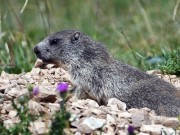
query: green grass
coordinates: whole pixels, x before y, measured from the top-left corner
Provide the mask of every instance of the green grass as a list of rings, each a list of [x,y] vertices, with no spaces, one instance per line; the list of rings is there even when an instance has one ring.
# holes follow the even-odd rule
[[[150,57],[160,57],[164,54],[162,50],[166,50],[170,53],[178,49],[180,41],[180,33],[179,14],[177,9],[176,21],[173,20],[173,11],[177,1],[159,0],[160,1],[152,0],[133,0],[135,1],[127,0],[85,0],[79,0],[75,1],[69,0],[55,0],[51,1],[47,0],[36,0],[32,1],[28,0],[28,2],[22,13],[20,13],[24,4],[23,0],[13,1],[7,0],[2,0],[1,8],[0,49],[0,71],[4,70],[11,73],[28,72],[32,67],[36,59],[32,50],[34,46],[50,33],[66,29],[77,29],[87,34],[93,38],[107,45],[110,52],[115,58],[145,70],[159,67],[148,63],[146,59]],[[132,47],[130,48],[128,44],[127,39]]]
[[[164,57],[163,57],[164,59],[163,63],[159,65],[159,67],[163,73],[173,74],[177,74],[175,75],[180,76],[180,49],[173,51],[170,53],[168,53],[164,52]]]

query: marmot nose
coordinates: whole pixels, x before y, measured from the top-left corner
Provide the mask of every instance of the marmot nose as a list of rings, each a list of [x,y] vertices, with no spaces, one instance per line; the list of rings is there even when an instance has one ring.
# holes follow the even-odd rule
[[[38,54],[40,52],[38,48],[38,46],[37,46],[35,47],[34,48],[34,53]]]

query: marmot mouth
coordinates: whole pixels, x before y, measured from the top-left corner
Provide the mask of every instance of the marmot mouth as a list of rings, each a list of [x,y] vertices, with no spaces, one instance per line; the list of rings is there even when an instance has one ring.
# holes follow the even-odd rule
[[[47,59],[41,59],[43,63],[50,64],[58,65],[57,64],[59,63],[55,60]]]
[[[35,64],[35,67],[38,67],[44,69],[56,68],[60,67],[58,63],[53,61],[46,60],[38,59]]]
[[[48,64],[54,64],[55,63],[54,60],[50,59],[48,59],[39,54],[36,54],[37,58],[41,60],[42,60],[43,63]]]
[[[49,61],[45,60],[47,61],[41,61],[45,64],[48,65],[49,64],[53,64],[53,67],[57,68],[60,67],[67,71],[69,68],[70,67],[66,64],[63,64],[62,62],[54,60],[47,60]]]
[[[58,62],[55,60],[51,59],[47,59],[41,56],[42,55],[37,55],[36,53],[37,58],[41,60],[44,64],[56,64]]]

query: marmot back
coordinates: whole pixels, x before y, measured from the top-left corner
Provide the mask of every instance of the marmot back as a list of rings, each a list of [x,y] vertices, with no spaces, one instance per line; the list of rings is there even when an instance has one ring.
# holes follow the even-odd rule
[[[147,74],[135,68],[113,59],[107,51],[103,44],[95,41],[85,34],[75,30],[67,30],[55,33],[48,36],[35,47],[34,50],[38,58],[42,59],[43,62],[48,63],[53,63],[57,65],[62,65],[66,66],[74,84],[76,85],[75,93],[77,97],[82,98],[90,98],[96,100],[100,104],[107,104],[108,99],[113,98],[117,98],[126,103],[129,109],[130,107],[137,108],[147,107],[156,111],[156,113],[160,115],[171,116],[178,116],[180,113],[180,92],[175,89],[172,85],[156,77]]]

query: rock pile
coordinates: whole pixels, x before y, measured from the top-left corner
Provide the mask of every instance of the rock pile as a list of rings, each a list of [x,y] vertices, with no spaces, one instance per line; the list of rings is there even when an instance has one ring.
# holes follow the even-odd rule
[[[66,106],[67,110],[72,113],[70,118],[71,124],[70,128],[64,131],[68,134],[73,134],[77,135],[86,134],[93,134],[112,135],[127,135],[127,129],[130,125],[134,127],[137,134],[142,135],[158,135],[162,134],[167,135],[171,135],[180,134],[180,132],[178,129],[180,124],[178,118],[170,118],[162,116],[157,116],[154,111],[147,108],[138,109],[136,108],[126,109],[126,104],[114,98],[110,99],[107,106],[100,106],[94,101],[89,99],[83,100],[79,100],[74,96],[67,101]],[[60,99],[56,91],[56,87],[59,82],[68,82],[70,90],[73,84],[71,83],[70,78],[66,71],[60,68],[53,68],[47,69],[33,68],[31,72],[19,74],[9,74],[2,71],[0,78],[0,116],[4,124],[7,128],[20,121],[17,116],[17,112],[13,108],[11,104],[11,99],[16,99],[20,97],[28,94],[28,85],[31,84],[36,85],[40,87],[40,92],[38,96],[33,98],[34,99],[29,100],[28,105],[29,109],[34,113],[39,114],[45,114],[46,117],[42,117],[35,121],[31,123],[29,128],[33,134],[44,134],[48,132],[48,127],[51,123],[54,112],[59,111],[59,103]],[[180,79],[173,75],[163,75],[156,71],[147,71],[151,74],[155,74],[176,86],[179,90],[180,86]]]

